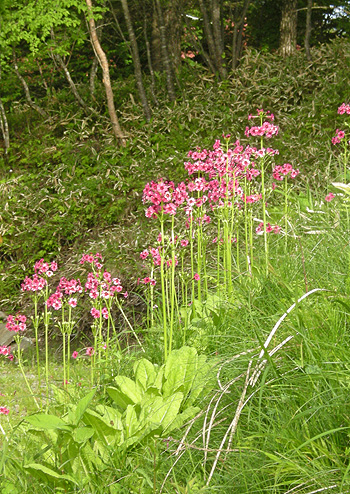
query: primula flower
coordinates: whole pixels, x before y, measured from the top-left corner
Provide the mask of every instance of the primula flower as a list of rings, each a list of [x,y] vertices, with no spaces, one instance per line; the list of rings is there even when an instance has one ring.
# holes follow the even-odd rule
[[[193,279],[197,281],[201,280],[200,279],[200,275],[197,273],[195,273]]]
[[[90,311],[91,314],[94,319],[98,319],[100,316],[100,311],[97,309],[93,307],[92,307]]]
[[[149,257],[149,253],[147,249],[143,251],[140,254],[140,258],[144,260],[147,259],[148,255]]]
[[[106,319],[108,319],[109,315],[108,309],[105,307],[103,308],[102,308],[101,312],[103,317]]]
[[[0,409],[0,414],[7,415],[9,414],[9,409],[3,406],[1,406]]]
[[[338,114],[342,114],[346,113],[350,115],[350,104],[347,104],[343,103],[338,109]]]
[[[331,202],[335,197],[335,195],[331,193],[330,193],[325,197],[325,201],[327,202]]]
[[[31,279],[27,276],[21,286],[22,291],[32,291],[34,292],[43,290],[43,289],[47,284],[47,280],[42,277],[40,277],[36,274],[35,273]]]
[[[86,355],[90,356],[94,355],[95,352],[93,347],[87,347],[86,350]]]
[[[72,307],[76,307],[77,305],[77,299],[75,298],[71,298],[68,300],[68,304]]]
[[[6,328],[10,331],[18,332],[20,331],[22,332],[26,330],[26,316],[18,314],[16,316],[10,315],[7,318]]]
[[[332,138],[332,144],[335,145],[341,142],[341,141],[345,136],[345,132],[339,129],[336,129],[336,136]]]
[[[75,350],[72,354],[72,358],[75,359],[78,357],[78,352],[76,351]]]

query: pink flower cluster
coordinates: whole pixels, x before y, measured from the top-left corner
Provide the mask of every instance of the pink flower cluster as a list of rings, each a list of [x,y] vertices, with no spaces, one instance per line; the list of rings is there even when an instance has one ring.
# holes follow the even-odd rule
[[[273,178],[276,180],[281,181],[283,180],[283,176],[287,176],[289,174],[292,179],[296,178],[299,174],[300,173],[299,169],[293,169],[292,165],[288,163],[287,163],[282,166],[275,166],[275,167],[273,171]]]
[[[87,281],[85,284],[85,292],[89,292],[89,295],[91,299],[95,300],[99,298],[104,299],[108,299],[112,297],[117,293],[121,293],[123,290],[120,279],[116,278],[112,278],[109,272],[105,271],[104,273],[96,273],[90,272],[87,276]],[[125,291],[124,296],[128,293]]]
[[[341,142],[341,141],[345,136],[345,132],[341,130],[337,129],[336,130],[336,136],[332,138],[332,144],[335,145]]]
[[[138,278],[137,283],[137,285],[142,284],[150,284],[151,286],[155,286],[157,281],[149,277],[146,277],[142,279],[140,278]]]
[[[41,259],[35,263],[34,268],[35,273],[43,274],[47,276],[48,277],[52,277],[53,273],[57,271],[58,267],[57,263],[54,260],[50,263],[44,261],[44,259]]]
[[[336,196],[332,193],[330,193],[325,197],[325,201],[327,202],[331,202],[335,197]]]
[[[35,292],[43,290],[43,288],[47,285],[47,281],[44,277],[40,277],[36,274],[34,274],[31,278],[27,276],[21,286],[22,291],[30,291]]]
[[[281,227],[277,225],[272,226],[270,223],[267,223],[266,228],[266,232],[269,233],[274,232],[272,233],[279,234],[281,230]],[[256,229],[256,233],[260,233],[264,231],[264,224],[262,221]]]
[[[10,331],[18,332],[22,332],[26,330],[26,316],[24,315],[17,314],[16,316],[10,315],[7,318],[6,328]]]
[[[250,136],[248,135],[254,136],[258,136],[262,137],[271,138],[276,135],[278,134],[278,126],[274,125],[268,121],[264,121],[261,126],[253,126],[249,128],[248,125],[245,130],[245,134],[248,138]]]
[[[0,409],[0,414],[4,415],[8,415],[9,413],[9,409],[7,407],[1,406]]]
[[[102,316],[103,318],[108,319],[109,315],[108,309],[105,307],[102,308],[101,311],[97,309],[94,307],[92,307],[90,311],[91,314],[94,319],[99,319],[102,314]]]
[[[11,347],[4,345],[5,346],[0,346],[0,355],[3,355],[10,359],[11,361],[15,358],[14,357],[11,353]]]
[[[98,270],[102,269],[102,265],[103,261],[101,254],[99,253],[94,254],[90,253],[91,254],[84,254],[81,259],[80,262],[80,264],[84,264],[86,262],[93,265],[97,270]]]
[[[347,104],[343,103],[338,109],[338,114],[342,114],[346,113],[350,115],[350,104]]]

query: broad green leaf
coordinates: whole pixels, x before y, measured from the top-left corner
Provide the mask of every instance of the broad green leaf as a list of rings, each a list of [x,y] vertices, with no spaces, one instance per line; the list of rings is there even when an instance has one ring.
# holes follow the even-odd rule
[[[95,390],[93,390],[80,400],[77,405],[75,411],[74,424],[77,425],[80,421],[82,417],[92,400],[95,394]]]
[[[117,409],[104,405],[99,404],[101,405],[97,405],[96,409],[101,415],[101,417],[107,425],[117,430],[123,430],[122,415]]]
[[[26,418],[26,421],[30,423],[33,426],[39,429],[58,429],[68,431],[72,429],[62,419],[56,416],[43,413],[37,413],[39,414],[32,415]]]
[[[183,393],[176,393],[165,399],[161,397],[153,397],[143,404],[140,415],[140,422],[142,427],[146,426],[148,423],[152,423],[161,425],[163,430],[171,424],[175,419],[179,411],[183,398]]]
[[[107,444],[112,445],[119,441],[120,433],[115,429],[106,423],[104,419],[100,415],[95,412],[91,410],[87,410],[84,415],[84,422],[91,426],[94,430],[97,438],[99,438]]]
[[[136,412],[133,406],[129,405],[128,406],[125,413],[125,420],[126,438],[130,438],[130,437],[134,436],[140,427],[139,421],[138,421]]]
[[[206,362],[206,356],[201,354],[198,358],[197,371],[192,383],[192,388],[191,386],[190,394],[185,402],[185,407],[193,405],[195,401],[199,396],[203,390],[204,387],[210,378],[212,366]]]
[[[153,384],[160,392],[162,392],[164,377],[164,373],[165,367],[164,365],[158,370],[157,375]]]
[[[172,351],[168,357],[165,367],[165,371],[164,375],[166,380],[163,386],[163,395],[166,397],[177,391],[182,391],[186,397],[192,385],[193,380],[197,371],[198,357],[196,349],[192,347],[185,347]]]
[[[108,387],[107,390],[108,395],[109,395],[116,405],[120,406],[124,411],[126,409],[128,405],[132,404],[133,402],[118,389],[114,387]]]
[[[156,377],[156,372],[152,363],[146,359],[142,358],[134,365],[134,370],[136,383],[139,383],[142,387],[145,391],[148,386],[152,385]]]
[[[68,481],[77,484],[76,480],[72,476],[68,475],[61,474],[43,465],[36,463],[32,463],[24,466],[23,468],[34,476],[38,477],[39,479],[44,480],[49,483],[54,479],[62,481]]]
[[[125,376],[116,376],[115,381],[115,382],[119,387],[120,391],[123,393],[124,397],[124,401],[130,400],[132,404],[135,404],[140,402],[142,398],[142,396],[139,390],[138,390],[135,382],[129,378]]]
[[[76,442],[80,443],[84,443],[94,435],[94,429],[90,427],[79,427],[74,430],[73,434],[73,438]]]

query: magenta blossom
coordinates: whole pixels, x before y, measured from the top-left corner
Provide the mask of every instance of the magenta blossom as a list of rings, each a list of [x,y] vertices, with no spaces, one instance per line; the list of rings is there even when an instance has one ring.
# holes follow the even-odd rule
[[[75,359],[78,357],[78,352],[76,351],[75,350],[72,354],[72,358]]]
[[[325,201],[327,202],[331,202],[335,197],[335,195],[331,193],[330,193],[325,197]]]

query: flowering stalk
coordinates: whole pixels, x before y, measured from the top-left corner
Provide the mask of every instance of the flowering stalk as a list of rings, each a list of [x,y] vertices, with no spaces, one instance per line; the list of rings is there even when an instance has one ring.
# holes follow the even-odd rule
[[[22,374],[28,389],[38,409],[42,409],[41,408],[35,396],[24,372],[21,359],[21,350],[20,346],[22,338],[22,337],[17,334],[14,337],[14,338],[17,344],[18,354],[18,363]]]

